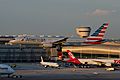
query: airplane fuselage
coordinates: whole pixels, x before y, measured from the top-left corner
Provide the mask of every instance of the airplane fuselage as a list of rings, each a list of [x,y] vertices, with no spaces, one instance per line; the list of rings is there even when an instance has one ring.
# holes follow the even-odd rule
[[[14,73],[15,71],[8,65],[4,64],[0,64],[0,75],[9,75]]]
[[[56,63],[52,62],[40,62],[43,66],[48,67],[58,67],[60,66]]]
[[[111,66],[111,64],[120,64],[120,59],[78,59],[82,64],[86,64],[84,63],[91,64],[99,65],[104,64],[106,66]]]

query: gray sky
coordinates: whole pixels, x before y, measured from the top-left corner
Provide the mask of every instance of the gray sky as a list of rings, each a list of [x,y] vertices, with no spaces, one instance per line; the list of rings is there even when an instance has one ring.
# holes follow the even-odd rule
[[[29,34],[50,34],[55,35],[53,34],[60,35],[76,35],[75,32],[75,27],[79,25],[86,25],[91,27],[92,29],[92,31],[94,31],[102,24],[107,21],[110,21],[110,25],[108,29],[105,37],[108,38],[120,38],[120,0],[0,0],[0,33],[1,35],[6,34],[20,34],[24,33]]]

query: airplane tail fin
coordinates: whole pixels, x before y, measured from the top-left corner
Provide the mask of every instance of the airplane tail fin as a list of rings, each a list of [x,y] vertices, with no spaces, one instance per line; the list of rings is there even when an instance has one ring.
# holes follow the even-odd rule
[[[41,62],[44,62],[43,59],[42,55],[41,58]]]
[[[66,61],[68,62],[71,62],[75,64],[81,64],[81,62],[76,58],[74,56],[70,50],[67,50],[67,52],[69,56],[70,59]]]
[[[68,55],[71,60],[74,59],[75,59],[75,58],[71,51],[69,50],[67,50]]]
[[[89,37],[87,39],[85,42],[85,43],[90,44],[101,44],[104,36],[107,28],[109,24],[110,23],[104,23],[104,25],[103,23],[101,27],[100,27]]]

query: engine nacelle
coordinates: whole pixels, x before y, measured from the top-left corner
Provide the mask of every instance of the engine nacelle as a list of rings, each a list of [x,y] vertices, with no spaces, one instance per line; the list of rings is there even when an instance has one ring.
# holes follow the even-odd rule
[[[110,63],[105,63],[105,66],[111,67],[113,65]]]

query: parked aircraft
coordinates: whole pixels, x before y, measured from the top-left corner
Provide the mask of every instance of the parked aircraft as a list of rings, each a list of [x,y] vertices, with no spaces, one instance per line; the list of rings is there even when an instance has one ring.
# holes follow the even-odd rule
[[[67,60],[65,61],[77,64],[82,64],[86,66],[89,65],[93,65],[102,66],[103,65],[109,67],[113,65],[111,64],[116,64],[120,65],[120,59],[119,58],[113,59],[109,58],[111,59],[79,59],[75,58],[71,51],[69,50],[67,50],[67,52],[69,56],[69,60]]]
[[[59,66],[59,64],[54,62],[44,62],[44,61],[41,55],[41,60],[40,64],[44,66],[45,68],[50,67],[58,68]]]
[[[68,38],[69,37],[61,38],[56,40],[52,39],[53,40],[49,40],[42,38],[40,38],[40,37],[36,35],[37,36],[33,35],[21,35],[23,36],[19,36],[14,39],[16,40],[10,40],[8,44],[12,44],[10,45],[17,44],[37,44],[42,46],[46,48],[47,47],[57,47],[55,46],[60,45],[64,43],[65,43]]]
[[[4,64],[0,64],[0,77],[5,76],[6,76],[14,78],[19,78],[17,77],[21,78],[22,76],[21,75],[17,76],[18,75],[11,75],[15,73],[15,70],[12,69],[11,66]]]
[[[60,45],[64,43],[65,43],[68,38],[68,37],[57,39],[59,40],[53,40],[55,39],[51,40],[48,40],[40,38],[40,36],[34,35],[28,35],[24,34],[26,35],[22,35],[15,38],[15,40],[13,40],[9,41],[9,44],[40,44],[41,46],[41,43],[43,47],[56,47],[56,45]],[[81,43],[92,44],[100,44],[105,41],[104,40],[103,38],[105,34],[107,28],[109,24],[110,23],[103,23],[105,24],[101,24],[103,25],[97,29],[93,34],[84,41]]]

